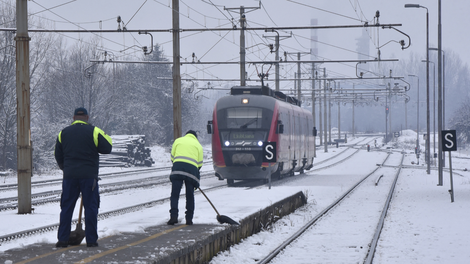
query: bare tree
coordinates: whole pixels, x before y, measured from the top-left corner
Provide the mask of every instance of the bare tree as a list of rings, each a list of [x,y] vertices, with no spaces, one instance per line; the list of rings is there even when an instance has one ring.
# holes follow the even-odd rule
[[[14,32],[1,31],[0,34],[0,114],[2,117],[0,120],[0,169],[16,168],[16,141],[16,109],[17,105],[16,98],[16,44],[14,40],[15,34]],[[37,103],[36,91],[44,77],[44,73],[41,66],[44,61],[53,42],[51,34],[43,33],[39,34],[30,34],[31,39],[30,46],[30,79],[32,117],[34,117],[34,113]],[[15,6],[7,0],[0,4],[0,19],[2,27],[16,28],[16,13]],[[30,24],[34,24],[38,26],[42,23],[40,19],[30,19]]]
[[[454,129],[456,130],[459,144],[469,144],[470,142],[470,97],[467,97],[466,102],[462,103],[460,107],[455,113],[450,121],[450,126]]]

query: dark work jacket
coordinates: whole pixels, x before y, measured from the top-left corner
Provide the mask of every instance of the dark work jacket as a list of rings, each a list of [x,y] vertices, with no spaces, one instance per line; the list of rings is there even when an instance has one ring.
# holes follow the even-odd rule
[[[189,180],[195,188],[198,188],[200,183],[200,176],[199,169],[195,166],[185,162],[174,162],[172,167],[172,171],[170,175],[170,180]]]
[[[112,149],[112,139],[99,128],[91,125],[83,121],[77,120],[69,126],[62,130],[57,138],[55,148],[55,158],[59,166],[63,171],[63,175],[64,179],[91,178],[97,178],[99,170],[99,153],[104,154],[109,154]]]

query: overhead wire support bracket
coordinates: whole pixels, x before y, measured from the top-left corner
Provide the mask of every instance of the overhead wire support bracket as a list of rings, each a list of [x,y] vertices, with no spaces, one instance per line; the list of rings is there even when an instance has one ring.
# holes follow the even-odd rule
[[[402,50],[409,48],[411,44],[411,40],[410,36],[403,32],[397,29],[391,25],[383,25],[382,28],[384,29],[386,28],[393,29],[404,35],[408,38],[409,41],[408,46],[404,47],[405,45],[404,40],[402,40],[398,43],[400,43],[402,47]]]
[[[139,36],[141,34],[146,34],[150,35],[151,39],[150,53],[149,51],[148,53],[148,49],[147,46],[143,46],[142,48],[144,53],[144,55],[148,55],[152,53],[153,51],[153,35],[146,31],[140,31],[138,32]]]

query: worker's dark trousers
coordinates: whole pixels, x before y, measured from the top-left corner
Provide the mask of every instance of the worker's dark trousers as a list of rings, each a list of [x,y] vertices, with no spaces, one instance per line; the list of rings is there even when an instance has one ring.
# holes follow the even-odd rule
[[[100,201],[98,183],[95,179],[91,178],[87,179],[64,179],[62,186],[61,204],[60,223],[58,231],[58,241],[68,241],[71,230],[71,222],[75,206],[81,192],[82,194],[83,204],[85,211],[85,223],[86,243],[96,243],[98,238],[97,227],[97,218],[99,205]],[[77,208],[78,213],[79,208]]]
[[[190,180],[171,180],[172,184],[172,188],[170,202],[171,209],[170,210],[170,216],[173,220],[178,218],[178,203],[181,189],[184,181],[186,190],[185,195],[186,193],[186,210],[185,215],[186,221],[192,221],[194,212],[195,205],[194,196],[194,189],[193,185]]]

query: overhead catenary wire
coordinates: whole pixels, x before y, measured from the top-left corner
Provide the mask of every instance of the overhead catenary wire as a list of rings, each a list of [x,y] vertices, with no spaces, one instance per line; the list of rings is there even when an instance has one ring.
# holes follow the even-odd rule
[[[353,20],[363,22],[361,19],[357,19],[349,16],[344,15],[331,11],[323,9],[306,4],[291,0],[285,0],[289,2],[290,2],[307,7],[324,12],[329,13],[334,15],[339,16]]]
[[[262,57],[266,58],[269,54],[268,52],[261,52],[264,54],[260,57],[258,53],[263,50],[257,49],[259,50],[252,50],[254,51],[249,54],[258,55],[258,58],[262,58]],[[207,50],[201,58],[202,58],[208,54],[212,51],[213,47],[212,47],[208,50]],[[296,35],[295,40],[300,44],[301,44],[298,38],[302,36],[298,35]],[[266,7],[264,5],[260,5],[264,8]],[[197,32],[199,33],[195,33],[195,34],[199,34],[203,32]],[[237,44],[233,42],[231,42],[229,43],[235,44]],[[211,2],[210,0],[211,4],[213,4],[212,1]],[[295,1],[291,1],[289,2],[293,2]],[[138,51],[134,51],[134,53],[136,52]],[[220,42],[221,40],[217,41]],[[157,2],[159,1],[154,1]],[[191,9],[194,10],[196,9]],[[145,2],[147,2],[146,0]],[[206,2],[207,4],[207,1]],[[188,6],[189,8],[189,5]]]

